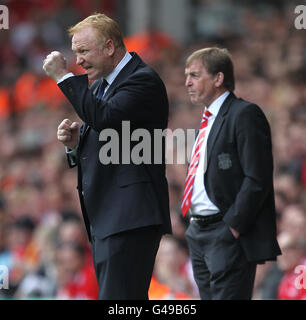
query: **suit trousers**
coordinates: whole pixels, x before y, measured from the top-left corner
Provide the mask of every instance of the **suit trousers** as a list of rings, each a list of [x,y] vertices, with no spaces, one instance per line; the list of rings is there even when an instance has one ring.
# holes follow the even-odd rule
[[[251,299],[256,271],[256,263],[247,261],[238,239],[235,238],[227,225],[222,221],[212,223],[204,227],[199,226],[192,220],[186,232],[186,237],[192,262],[194,277],[200,292],[200,296],[202,300],[234,300]]]
[[[152,275],[155,260],[162,234],[160,226],[148,226],[118,233],[102,239],[92,236],[92,248],[94,265],[99,288],[99,300],[148,300],[148,291]]]

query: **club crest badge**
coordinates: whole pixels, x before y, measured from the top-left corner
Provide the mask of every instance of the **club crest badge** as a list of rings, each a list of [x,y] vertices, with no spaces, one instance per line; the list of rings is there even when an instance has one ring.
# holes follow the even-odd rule
[[[230,156],[230,154],[226,153],[220,153],[222,154],[218,155],[218,167],[223,170],[226,170],[232,167],[232,162]]]

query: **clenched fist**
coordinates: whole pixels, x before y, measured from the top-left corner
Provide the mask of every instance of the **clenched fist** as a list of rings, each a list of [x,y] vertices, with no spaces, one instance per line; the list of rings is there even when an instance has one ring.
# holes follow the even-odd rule
[[[70,121],[69,119],[64,119],[58,127],[57,136],[58,140],[64,144],[66,146],[71,149],[74,149],[77,145],[79,137],[79,130],[80,126],[79,123]]]
[[[47,75],[56,81],[56,82],[60,80],[64,75],[68,73],[67,68],[67,63],[65,58],[61,53],[57,51],[53,51],[48,55],[44,61],[43,65],[43,69]]]

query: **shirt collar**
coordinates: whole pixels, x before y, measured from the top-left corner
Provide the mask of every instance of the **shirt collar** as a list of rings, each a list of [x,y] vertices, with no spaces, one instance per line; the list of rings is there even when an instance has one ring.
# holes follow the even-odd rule
[[[105,79],[108,83],[109,87],[110,86],[120,72],[130,60],[132,57],[130,53],[128,52],[126,52],[124,56],[121,60],[117,65],[113,71],[106,77],[105,78]]]
[[[225,100],[228,96],[231,93],[228,91],[226,91],[211,103],[209,107],[207,109],[211,112],[214,117],[216,117],[221,107]]]

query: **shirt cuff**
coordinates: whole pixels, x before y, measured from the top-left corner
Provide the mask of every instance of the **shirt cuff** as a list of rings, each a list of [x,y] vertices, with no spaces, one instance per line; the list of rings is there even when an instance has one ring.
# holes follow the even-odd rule
[[[76,156],[75,157],[77,156],[77,151],[78,145],[73,149],[71,149],[66,146],[65,147],[66,154],[68,154],[72,156]]]
[[[57,82],[58,85],[61,81],[62,82],[68,78],[72,77],[75,75],[71,72],[66,74]]]

